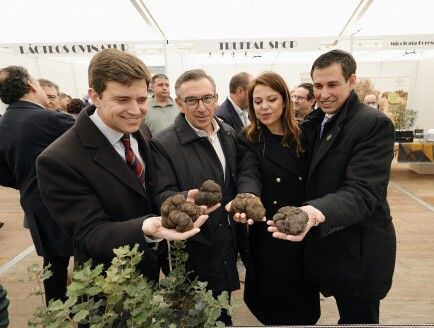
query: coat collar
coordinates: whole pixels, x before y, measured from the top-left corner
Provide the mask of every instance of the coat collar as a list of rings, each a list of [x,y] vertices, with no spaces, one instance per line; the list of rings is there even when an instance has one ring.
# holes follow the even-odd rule
[[[271,161],[285,170],[299,176],[304,174],[301,169],[297,164],[299,163],[299,158],[297,158],[296,147],[295,143],[290,141],[288,146],[283,146],[280,141],[274,136],[271,133],[265,126],[261,126],[264,131],[262,134],[262,138],[263,140],[259,142],[260,150],[266,158],[267,158]]]
[[[216,117],[214,117],[216,121],[220,128],[218,132],[219,139],[221,143],[222,148],[225,154],[226,161],[229,166],[230,171],[235,173],[236,167],[236,155],[235,150],[231,151],[233,147],[233,143],[230,142],[230,138],[234,139],[234,132],[232,128],[228,125],[222,122]],[[186,120],[184,114],[180,113],[176,118],[174,123],[174,127],[179,139],[182,146],[200,139],[202,139],[205,137],[199,137]]]
[[[45,111],[46,109],[42,106],[38,104],[32,102],[20,100],[17,101],[9,105],[6,110],[8,110],[18,108],[30,109],[41,110]]]
[[[341,109],[333,118],[333,125],[329,131],[322,137],[322,139],[313,155],[309,171],[309,178],[319,163],[337,139],[340,133],[342,127],[347,120],[354,116],[356,111],[360,110],[361,104],[355,91],[353,90]],[[323,113],[320,108],[308,115],[308,119],[306,120],[306,124],[314,125],[318,127],[321,123],[324,116],[324,111]]]
[[[89,117],[96,109],[95,105],[90,105],[80,112],[75,124],[75,129],[78,134],[84,148],[92,148],[96,150],[94,157],[94,161],[99,165],[108,171],[119,180],[123,183],[137,192],[145,196],[145,191],[140,185],[137,178],[132,170],[130,170],[122,159],[107,139],[91,120]],[[133,133],[140,145],[144,144],[143,136],[137,132]],[[146,156],[143,158],[145,162],[147,161]]]

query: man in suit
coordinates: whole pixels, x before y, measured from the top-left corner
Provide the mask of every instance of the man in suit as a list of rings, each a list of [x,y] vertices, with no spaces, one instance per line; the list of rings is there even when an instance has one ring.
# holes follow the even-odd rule
[[[214,117],[217,101],[216,87],[213,79],[202,70],[191,70],[183,73],[175,83],[176,102],[181,112],[175,120],[174,124],[152,139],[152,149],[159,178],[155,189],[156,195],[156,203],[160,205],[170,196],[179,193],[189,194],[193,190],[200,187],[206,180],[211,179],[221,186],[223,197],[222,202],[226,203],[235,197],[236,191],[235,179],[236,175],[236,149],[234,132],[232,128]],[[186,242],[189,255],[187,265],[188,269],[193,270],[199,280],[208,282],[208,287],[216,296],[225,291],[230,292],[240,288],[236,264],[236,227],[223,208],[218,208],[204,226],[201,232]],[[224,313],[220,319],[227,325],[231,325],[230,317]]]
[[[301,123],[307,115],[312,111],[315,105],[315,99],[314,95],[313,86],[311,83],[302,83],[297,86],[291,93],[291,99],[295,113],[296,119]]]
[[[229,88],[230,93],[228,97],[219,107],[216,112],[216,115],[233,128],[237,134],[246,126],[249,124],[248,113],[248,85],[252,78],[251,75],[245,72],[240,72],[232,77],[230,81]]]
[[[67,275],[67,268],[72,251],[72,244],[51,216],[42,199],[38,185],[35,167],[36,158],[43,150],[72,126],[75,121],[68,115],[48,111],[44,108],[49,102],[46,94],[37,80],[30,76],[25,68],[17,66],[10,66],[0,70],[0,96],[2,101],[9,105],[0,122],[0,185],[20,190],[20,202],[25,214],[25,227],[30,228],[31,235],[38,255],[43,257],[44,266],[51,264],[52,277],[44,281],[46,301],[65,298]]]
[[[311,161],[306,184],[306,206],[302,207],[309,215],[310,221],[305,231],[300,236],[290,236],[277,232],[275,227],[269,227],[275,237],[296,241],[303,239],[312,227],[306,241],[305,256],[305,266],[308,277],[318,284],[323,294],[335,298],[340,315],[339,324],[377,324],[379,320],[379,312],[380,300],[385,297],[391,287],[396,255],[396,237],[386,196],[394,145],[394,127],[392,122],[381,112],[361,102],[354,90],[356,82],[356,63],[351,54],[340,50],[333,50],[318,57],[312,66],[311,73],[314,84],[314,92],[319,108],[310,114],[305,121],[307,137],[310,141]]]
[[[158,252],[155,244],[162,239],[185,239],[197,233],[206,216],[199,218],[193,229],[184,233],[162,227],[161,218],[151,215],[154,211],[150,195],[155,182],[155,171],[148,146],[138,129],[146,112],[147,90],[149,82],[149,71],[142,61],[133,55],[114,49],[107,49],[99,52],[92,59],[88,68],[89,88],[88,92],[93,104],[81,111],[73,128],[44,151],[37,159],[37,173],[43,198],[54,217],[74,244],[74,254],[78,263],[82,263],[91,258],[95,264],[103,264],[108,268],[114,255],[112,250],[121,246],[138,244],[140,249],[144,254],[138,269],[151,280],[158,281],[159,273]]]

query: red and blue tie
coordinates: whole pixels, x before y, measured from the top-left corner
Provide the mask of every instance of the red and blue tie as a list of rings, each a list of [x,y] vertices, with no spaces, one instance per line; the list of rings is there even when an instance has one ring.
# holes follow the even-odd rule
[[[126,161],[129,166],[129,167],[133,169],[140,183],[145,190],[145,170],[143,165],[137,157],[131,147],[130,135],[131,134],[127,133],[122,136],[121,141],[123,144],[125,148],[125,155]]]

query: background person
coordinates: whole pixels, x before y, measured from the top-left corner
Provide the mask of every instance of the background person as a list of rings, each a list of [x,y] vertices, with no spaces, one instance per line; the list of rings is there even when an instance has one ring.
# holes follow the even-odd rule
[[[179,111],[176,105],[170,95],[170,86],[168,77],[163,74],[157,74],[152,77],[153,96],[148,99],[147,106],[148,110],[144,121],[149,128],[149,129],[153,136],[172,124],[179,113]]]
[[[291,98],[296,117],[298,121],[303,121],[306,116],[314,109],[315,103],[315,99],[313,89],[313,85],[310,83],[302,83],[295,88],[291,93]]]
[[[72,244],[52,217],[42,199],[36,175],[35,162],[38,155],[49,145],[71,127],[74,122],[72,117],[59,113],[47,111],[45,107],[49,102],[45,92],[37,80],[32,77],[25,68],[18,66],[9,66],[0,70],[0,97],[3,102],[9,105],[4,115],[0,121],[0,184],[4,186],[14,188],[20,191],[20,202],[25,214],[24,226],[29,229],[38,255],[43,257],[44,267],[51,263],[52,276],[43,281],[47,305],[50,300],[65,299],[67,276],[67,270],[69,259],[72,254]]]
[[[368,105],[372,107],[372,108],[379,109],[378,99],[376,95],[374,94],[367,94],[364,98],[363,102]]]
[[[226,100],[219,106],[216,112],[216,115],[233,128],[237,134],[245,127],[249,124],[249,120],[248,115],[249,111],[248,104],[248,87],[252,77],[251,75],[245,72],[240,72],[232,77],[229,84],[229,91],[230,93]]]
[[[47,103],[45,107],[49,110],[52,111],[60,111],[60,107],[59,89],[58,85],[51,81],[46,79],[38,79],[39,82],[42,88],[46,94],[49,100],[48,105]]]

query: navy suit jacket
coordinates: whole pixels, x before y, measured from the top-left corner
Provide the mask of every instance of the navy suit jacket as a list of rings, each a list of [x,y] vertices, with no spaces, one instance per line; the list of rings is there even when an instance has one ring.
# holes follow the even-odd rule
[[[41,256],[51,255],[68,256],[72,255],[72,245],[57,223],[52,218],[42,199],[36,176],[35,163],[37,156],[48,146],[74,124],[74,120],[70,115],[46,110],[42,107],[33,103],[25,101],[17,101],[9,106],[0,122],[0,185],[20,190],[20,203],[25,213],[26,223],[30,230],[37,254]]]
[[[218,107],[218,108],[215,114],[216,116],[220,118],[234,129],[237,135],[244,127],[244,126],[239,116],[231,102],[227,99]]]

